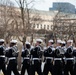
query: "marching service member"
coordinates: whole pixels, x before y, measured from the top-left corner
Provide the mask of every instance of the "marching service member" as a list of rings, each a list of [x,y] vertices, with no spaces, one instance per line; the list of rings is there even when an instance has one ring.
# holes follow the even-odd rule
[[[65,54],[65,62],[64,75],[69,75],[69,71],[70,73],[70,75],[73,75],[73,64],[74,60],[73,55],[73,40],[68,40],[67,43],[66,47],[67,47]]]
[[[21,71],[21,75],[25,75],[25,70],[27,70],[28,74],[29,75],[30,71],[30,54],[31,44],[29,42],[25,42],[25,46],[23,51],[22,52],[21,56],[23,57],[23,61],[22,65],[23,63]]]
[[[17,40],[14,40],[10,41],[10,46],[6,52],[6,57],[8,57],[8,59],[7,72],[6,71],[7,75],[11,75],[11,72],[12,70],[15,75],[19,75],[17,68],[17,61],[18,53],[18,49],[16,43],[17,45]]]
[[[43,75],[48,75],[49,71],[51,72],[51,75],[53,75],[53,52],[55,49],[53,43],[54,45],[54,41],[53,40],[49,40],[48,43],[48,48],[45,50],[44,51],[45,64],[44,67]]]
[[[56,46],[57,46],[54,52],[54,65],[53,72],[54,70],[54,75],[62,75],[62,67],[63,63],[62,62],[62,58],[64,53],[61,47],[62,43],[62,41],[61,40],[57,40],[57,42]]]
[[[35,71],[37,71],[38,75],[42,75],[41,68],[41,64],[42,54],[42,50],[41,43],[44,42],[40,39],[37,39],[36,42],[36,46],[32,49],[31,50],[31,56],[32,60],[31,71],[31,75],[35,75]]]
[[[0,39],[0,70],[2,70],[3,74],[6,75],[6,71],[5,60],[5,51],[4,44],[5,40],[4,39]]]

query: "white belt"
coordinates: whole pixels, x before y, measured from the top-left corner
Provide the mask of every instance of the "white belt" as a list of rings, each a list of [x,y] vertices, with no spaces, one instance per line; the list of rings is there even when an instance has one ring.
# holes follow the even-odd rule
[[[24,59],[30,59],[28,57],[24,57]]]
[[[63,60],[60,58],[54,58],[54,60]]]
[[[40,60],[40,58],[33,58],[33,60]]]
[[[17,57],[13,57],[9,58],[9,60],[17,59],[15,58]]]
[[[52,59],[53,61],[53,58],[51,57],[46,57],[46,59]]]
[[[65,58],[65,60],[74,60],[74,58]]]
[[[0,57],[4,57],[6,56],[2,55]]]

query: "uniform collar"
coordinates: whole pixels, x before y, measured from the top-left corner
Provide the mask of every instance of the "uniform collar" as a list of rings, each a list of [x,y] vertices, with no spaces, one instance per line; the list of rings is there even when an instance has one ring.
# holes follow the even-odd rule
[[[61,46],[57,46],[56,49],[61,48]]]
[[[3,47],[5,45],[0,45],[0,47]]]
[[[48,46],[49,49],[49,47],[53,47],[55,46],[52,45]]]

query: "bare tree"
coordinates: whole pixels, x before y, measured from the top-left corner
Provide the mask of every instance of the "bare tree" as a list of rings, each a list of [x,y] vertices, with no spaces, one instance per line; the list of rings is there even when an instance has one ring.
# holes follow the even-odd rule
[[[32,9],[34,5],[34,3],[37,1],[33,0],[16,0],[14,1],[18,4],[19,10],[18,8],[19,12],[19,16],[18,14],[19,17],[18,18],[14,18],[15,22],[17,26],[21,25],[21,29],[19,31],[17,28],[18,33],[22,32],[21,33],[21,35],[22,39],[20,39],[19,35],[18,38],[22,43],[23,41],[23,45],[24,44],[28,35],[32,35],[33,34],[33,29],[32,25],[37,21],[40,19],[39,13],[38,16],[35,12],[34,14],[32,13],[33,9]],[[31,33],[32,31],[32,34],[29,33]],[[17,15],[17,14],[16,13],[16,15]]]
[[[54,32],[53,32],[55,40],[56,39],[58,38],[66,40],[69,39],[73,39],[75,44],[76,44],[75,39],[76,30],[75,32],[76,24],[76,17],[75,19],[76,15],[75,14],[63,13],[58,11],[53,20],[53,28]],[[73,17],[72,18],[72,16],[73,16]]]
[[[6,41],[7,43],[9,38],[9,41],[13,33],[13,28],[12,30],[13,26],[13,21],[12,17],[13,9],[12,8],[13,4],[10,0],[4,1],[6,0],[1,0],[0,3],[1,1],[0,8],[0,38],[4,38]]]

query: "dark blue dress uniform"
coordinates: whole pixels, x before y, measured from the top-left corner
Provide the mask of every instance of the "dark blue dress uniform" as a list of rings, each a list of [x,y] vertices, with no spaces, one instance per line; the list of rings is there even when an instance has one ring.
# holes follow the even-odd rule
[[[17,50],[18,52],[17,46],[13,46],[9,48],[6,52],[6,57],[8,57],[8,61],[7,70],[7,75],[11,75],[11,71],[13,71],[14,75],[19,75],[17,68],[17,60],[18,54]]]
[[[35,75],[35,71],[37,71],[38,75],[42,75],[41,68],[41,59],[42,55],[41,48],[40,46],[37,46],[31,50],[31,57],[32,61],[31,66],[31,75]]]
[[[70,75],[73,75],[73,65],[74,59],[72,54],[73,52],[73,47],[71,46],[69,47],[68,47],[65,53],[65,64],[64,71],[64,75],[69,75],[69,71],[70,73]]]
[[[63,75],[62,72],[62,65],[63,65],[62,61],[63,53],[61,52],[62,50],[61,51],[61,46],[58,46],[54,52],[54,65],[53,72],[54,70],[54,75]]]
[[[31,49],[24,48],[26,49],[22,52],[21,56],[23,57],[23,61],[22,65],[23,63],[21,71],[21,75],[24,75],[25,74],[25,70],[27,70],[28,74],[29,75],[30,67],[30,52],[29,54],[30,50]]]
[[[0,71],[2,69],[4,75],[6,75],[6,71],[5,60],[5,50],[4,46],[0,46]]]
[[[45,63],[44,68],[43,74],[46,75],[48,75],[49,71],[51,72],[51,75],[53,75],[53,53],[54,49],[53,51],[54,48],[51,46],[47,48],[44,52]]]
[[[73,75],[76,75],[76,47],[73,51],[74,61],[74,66],[73,71]]]

